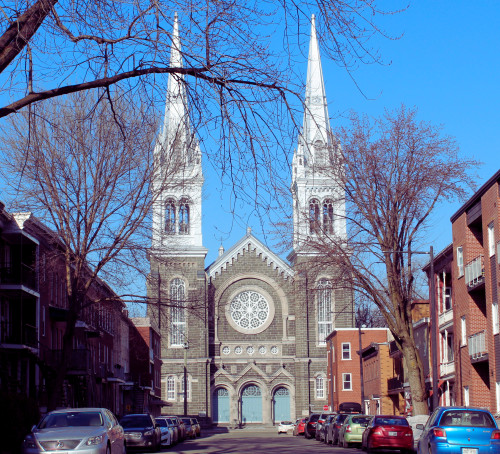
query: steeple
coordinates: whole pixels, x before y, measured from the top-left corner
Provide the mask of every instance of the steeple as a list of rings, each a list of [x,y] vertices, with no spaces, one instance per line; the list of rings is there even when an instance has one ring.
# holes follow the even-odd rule
[[[305,109],[304,113],[302,137],[303,145],[310,145],[315,144],[318,140],[322,142],[324,147],[330,145],[330,128],[328,110],[319,46],[317,38],[315,18],[312,14],[311,23],[311,31],[307,71],[306,88]]]
[[[177,73],[169,73],[164,120],[154,150],[156,167],[153,190],[157,192],[157,200],[153,208],[153,249],[158,253],[165,253],[179,255],[205,255],[207,250],[202,247],[201,207],[203,179],[201,161],[201,149],[190,123],[184,75]],[[175,13],[170,59],[170,68],[183,68],[178,16]]]
[[[326,94],[316,29],[315,16],[311,17],[311,27],[304,108],[303,126],[299,135],[297,148],[294,153],[292,168],[292,185],[294,228],[293,240],[294,254],[307,253],[302,247],[308,238],[319,235],[334,235],[340,238],[346,238],[345,205],[345,190],[329,173],[324,171],[334,162],[331,158],[339,149],[333,138],[330,126]]]

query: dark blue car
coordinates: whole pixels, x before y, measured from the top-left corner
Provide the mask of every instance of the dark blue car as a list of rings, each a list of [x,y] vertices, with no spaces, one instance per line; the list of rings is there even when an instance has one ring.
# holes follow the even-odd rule
[[[495,420],[489,411],[481,408],[461,407],[438,407],[432,414],[425,425],[419,424],[415,427],[423,429],[418,445],[418,454],[500,454],[500,431]]]

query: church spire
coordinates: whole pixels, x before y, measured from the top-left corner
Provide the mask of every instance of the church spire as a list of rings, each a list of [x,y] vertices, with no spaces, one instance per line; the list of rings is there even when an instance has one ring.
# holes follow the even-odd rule
[[[314,144],[321,140],[323,146],[327,146],[331,145],[330,134],[330,128],[327,101],[319,48],[316,30],[315,16],[312,14],[311,23],[311,32],[309,50],[307,73],[305,107],[303,123],[302,139],[309,148]]]
[[[292,184],[294,228],[293,241],[295,253],[305,252],[304,247],[310,237],[322,235],[334,235],[340,238],[346,238],[345,207],[345,189],[328,172],[328,166],[333,165],[332,155],[340,150],[334,140],[330,127],[327,101],[314,14],[311,19],[311,31],[308,60],[303,123],[302,129],[299,135],[297,148],[294,153],[292,168]]]

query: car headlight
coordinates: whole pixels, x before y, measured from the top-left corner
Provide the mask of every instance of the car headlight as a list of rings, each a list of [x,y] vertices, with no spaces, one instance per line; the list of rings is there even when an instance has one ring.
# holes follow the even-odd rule
[[[97,445],[102,443],[104,439],[104,435],[98,435],[100,436],[91,437],[87,440],[86,445]]]
[[[145,436],[149,436],[153,435],[153,430],[149,430],[145,432],[144,433]]]
[[[24,449],[25,448],[36,448],[37,446],[34,437],[30,435],[28,435],[23,442]]]

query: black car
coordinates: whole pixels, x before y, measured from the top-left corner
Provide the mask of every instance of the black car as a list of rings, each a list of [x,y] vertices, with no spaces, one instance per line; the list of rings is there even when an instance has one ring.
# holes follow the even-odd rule
[[[327,439],[328,429],[329,427],[333,422],[336,416],[336,414],[332,414],[328,415],[325,421],[321,426],[320,428],[317,428],[316,435],[317,439],[326,443],[327,443]]]
[[[152,416],[148,414],[130,414],[124,416],[120,421],[120,425],[123,427],[127,448],[146,448],[153,452],[158,451],[161,446],[161,431],[160,427]]]
[[[322,425],[330,413],[312,413],[307,419],[305,426],[304,434],[305,438],[316,438],[316,431],[317,427]]]

